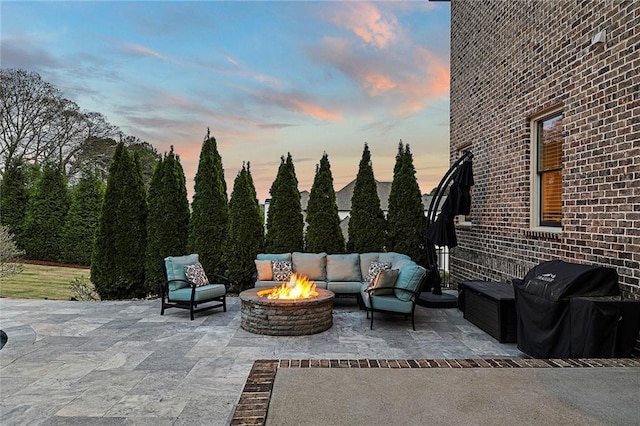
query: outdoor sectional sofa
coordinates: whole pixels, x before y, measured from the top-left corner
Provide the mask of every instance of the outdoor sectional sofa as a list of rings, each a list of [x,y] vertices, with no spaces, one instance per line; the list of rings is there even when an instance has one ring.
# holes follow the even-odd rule
[[[276,254],[258,254],[256,259],[257,279],[254,286],[260,289],[271,288],[281,285],[282,281],[273,280],[272,260],[291,261],[292,272],[306,277],[315,282],[316,287],[329,290],[339,296],[351,295],[357,297],[359,305],[367,310],[373,321],[373,311],[397,312],[413,316],[416,298],[423,283],[426,273],[425,269],[411,260],[409,256],[392,252],[384,252],[340,254],[310,253],[293,252]],[[376,293],[367,288],[369,284],[370,267],[372,262],[385,263],[394,274],[394,279],[390,287]]]

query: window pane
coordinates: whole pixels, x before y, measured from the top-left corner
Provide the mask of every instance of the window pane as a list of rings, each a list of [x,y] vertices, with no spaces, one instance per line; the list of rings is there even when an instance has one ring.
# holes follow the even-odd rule
[[[539,171],[543,171],[557,169],[561,168],[562,154],[562,114],[542,120],[539,124],[538,130],[539,162]]]
[[[545,172],[541,174],[541,225],[546,226],[560,226],[562,215],[562,172],[558,169],[557,171]]]

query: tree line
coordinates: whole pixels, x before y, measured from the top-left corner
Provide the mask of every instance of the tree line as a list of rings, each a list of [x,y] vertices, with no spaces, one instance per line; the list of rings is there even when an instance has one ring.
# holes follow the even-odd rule
[[[365,142],[353,193],[347,239],[342,234],[328,154],[324,153],[316,168],[305,219],[302,213],[300,194],[292,155],[282,156],[276,177],[270,189],[271,201],[266,219],[259,205],[249,163],[243,164],[234,181],[229,199],[222,161],[215,139],[208,130],[201,149],[191,206],[188,201],[184,174],[179,157],[172,149],[160,157],[150,145],[130,137],[119,141],[86,134],[85,146],[112,147],[112,158],[105,159],[106,150],[78,150],[75,157],[86,161],[73,185],[69,185],[69,164],[44,158],[37,162],[25,153],[33,152],[23,147],[10,154],[3,151],[4,170],[0,184],[0,223],[13,233],[18,248],[25,249],[25,258],[87,265],[91,265],[91,280],[102,300],[144,297],[157,293],[157,284],[161,279],[161,262],[164,257],[197,252],[207,274],[227,275],[236,292],[250,287],[255,268],[253,260],[259,252],[289,252],[298,251],[334,253],[384,251],[394,251],[407,254],[420,264],[425,262],[425,250],[423,240],[425,221],[421,195],[409,146],[399,142],[387,216],[383,213],[377,191],[369,148]],[[107,169],[94,167],[99,157]],[[3,132],[3,146],[10,145]]]

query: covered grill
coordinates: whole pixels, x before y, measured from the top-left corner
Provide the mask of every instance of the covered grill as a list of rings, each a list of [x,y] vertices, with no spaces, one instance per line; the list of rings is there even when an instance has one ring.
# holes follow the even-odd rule
[[[574,264],[555,260],[542,263],[531,269],[522,280],[514,280],[514,290],[517,320],[517,346],[519,350],[535,358],[566,358],[587,356],[589,354],[577,353],[586,348],[600,352],[597,342],[586,342],[585,339],[598,339],[590,331],[595,317],[587,318],[582,314],[582,320],[572,322],[570,299],[577,297],[606,297],[619,296],[618,275],[615,269],[592,265]],[[619,320],[614,316],[607,316],[611,322]],[[603,316],[599,316],[595,321],[602,321]],[[608,328],[598,325],[602,329]]]

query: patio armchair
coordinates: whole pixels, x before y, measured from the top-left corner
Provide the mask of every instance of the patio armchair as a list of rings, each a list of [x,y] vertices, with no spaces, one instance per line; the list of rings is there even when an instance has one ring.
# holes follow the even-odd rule
[[[206,275],[199,261],[198,253],[184,256],[173,256],[165,258],[162,262],[162,267],[164,279],[159,284],[159,291],[161,299],[161,315],[164,315],[165,309],[174,307],[190,310],[190,319],[194,321],[194,313],[221,307],[226,313],[226,294],[229,281],[226,277],[210,273]],[[215,277],[220,283],[209,283],[209,277]],[[199,304],[203,307],[198,308]]]
[[[370,328],[373,329],[373,316],[375,312],[399,313],[405,315],[405,317],[411,316],[412,327],[415,332],[415,321],[414,317],[416,301],[422,290],[425,281],[426,271],[423,267],[413,263],[403,267],[399,270],[389,270],[379,272],[375,279],[368,285],[363,285],[361,291],[362,302],[367,313],[367,319],[371,318]]]

